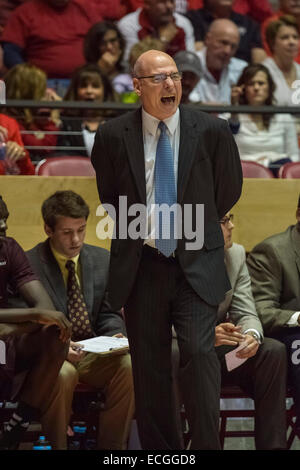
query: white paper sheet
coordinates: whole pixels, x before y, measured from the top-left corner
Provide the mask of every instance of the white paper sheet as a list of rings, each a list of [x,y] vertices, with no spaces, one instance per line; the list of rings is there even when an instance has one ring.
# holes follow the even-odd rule
[[[231,351],[226,354],[225,355],[225,359],[228,371],[230,371],[238,367],[245,362],[248,358],[240,358],[236,356],[237,352],[245,347],[245,342],[241,342],[238,347]]]
[[[124,350],[124,352],[129,349],[128,338],[121,338],[105,336],[101,336],[93,338],[77,342],[84,346],[83,351],[91,352],[96,353],[108,353],[116,351]]]

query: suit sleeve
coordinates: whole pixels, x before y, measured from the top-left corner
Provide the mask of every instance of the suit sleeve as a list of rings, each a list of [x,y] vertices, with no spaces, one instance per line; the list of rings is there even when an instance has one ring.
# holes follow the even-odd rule
[[[251,288],[251,280],[246,263],[245,251],[241,246],[240,255],[240,267],[235,285],[234,286],[231,304],[229,309],[230,319],[237,325],[241,326],[243,332],[249,329],[254,329],[258,331],[263,338],[263,329],[257,314],[254,300]]]
[[[215,198],[219,219],[221,219],[235,204],[238,200],[241,194],[243,178],[240,158],[237,146],[228,125],[227,121],[223,120],[218,120],[220,125],[216,133],[212,138],[217,141],[213,155],[213,166],[215,186]]]
[[[256,308],[266,334],[271,335],[277,332],[283,327],[287,327],[287,323],[295,311],[285,309],[281,309],[281,305],[280,301],[281,295],[281,290],[283,279],[282,267],[278,256],[274,247],[266,243],[261,243],[255,247],[248,257],[247,262],[251,278],[253,295],[256,303]]]
[[[121,311],[113,311],[107,299],[108,295],[106,292],[103,300],[99,314],[98,313],[96,324],[94,328],[97,336],[113,336],[114,334],[121,333],[127,337],[125,325],[122,315]]]
[[[91,157],[92,163],[96,172],[97,184],[100,201],[103,204],[107,203],[117,207],[118,192],[117,191],[115,181],[116,180],[114,168],[109,153],[109,149],[112,145],[106,145],[104,126],[100,126],[97,131]]]

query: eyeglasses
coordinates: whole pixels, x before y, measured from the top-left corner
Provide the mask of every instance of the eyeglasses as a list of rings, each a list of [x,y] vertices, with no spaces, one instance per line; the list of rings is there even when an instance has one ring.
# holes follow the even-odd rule
[[[226,226],[228,226],[229,222],[233,223],[234,216],[235,215],[231,214],[228,216],[223,217],[220,221],[220,223]]]
[[[182,76],[182,73],[180,72],[173,72],[169,74],[162,73],[160,74],[156,74],[148,76],[144,76],[136,77],[138,79],[145,79],[150,78],[153,83],[158,84],[164,82],[169,76],[173,81],[177,81],[181,80]]]

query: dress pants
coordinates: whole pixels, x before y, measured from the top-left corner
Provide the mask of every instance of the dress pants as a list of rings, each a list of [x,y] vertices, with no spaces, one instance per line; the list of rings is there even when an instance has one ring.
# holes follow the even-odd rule
[[[143,449],[181,449],[181,442],[176,425],[174,395],[172,389],[172,372],[171,353],[172,333],[171,329],[173,324],[177,334],[180,353],[180,363],[184,384],[184,399],[192,435],[191,449],[220,449],[218,432],[219,416],[220,366],[214,349],[216,313],[218,308],[206,304],[189,285],[176,258],[166,258],[154,249],[145,246],[133,289],[124,308],[126,324],[132,359],[136,401],[136,413],[140,439]]]
[[[288,382],[291,388],[293,398],[295,405],[297,421],[297,427],[299,430],[299,436],[300,434],[300,334],[299,327],[293,327],[289,328],[285,328],[275,337],[279,340],[285,345],[287,353],[288,369]]]
[[[99,449],[119,450],[126,449],[131,424],[134,413],[134,395],[130,354],[115,354],[104,356],[88,352],[81,361],[75,365],[67,361],[63,364],[55,387],[44,410],[42,419],[44,428],[48,437],[53,436],[52,427],[59,429],[59,434],[51,441],[55,449],[67,449],[67,428],[70,419],[73,395],[74,390],[78,381],[99,388],[104,388],[106,397],[105,408],[99,412],[99,429],[97,447]]]
[[[255,402],[255,444],[257,450],[271,450],[286,449],[286,363],[286,352],[283,344],[271,338],[265,338],[263,343],[259,348],[255,356],[249,359],[237,368],[229,372],[226,367],[225,356],[226,353],[236,348],[231,346],[222,346],[216,347],[216,352],[221,365],[222,385],[237,385],[243,389]],[[175,379],[174,393],[178,402],[177,409],[179,409],[183,401],[183,392],[184,386],[182,382],[179,365],[179,352],[176,338],[173,338],[172,353],[173,367]],[[181,432],[181,421],[178,419],[179,432]]]
[[[270,338],[265,338],[263,344],[259,348],[256,354],[234,370],[228,372],[225,361],[225,353],[235,348],[228,346],[220,346],[215,349],[221,363],[222,380],[222,384],[227,385],[238,385],[254,400],[255,406],[255,444],[257,450],[281,450],[286,449],[286,378],[287,366],[286,353],[284,347],[280,342]]]

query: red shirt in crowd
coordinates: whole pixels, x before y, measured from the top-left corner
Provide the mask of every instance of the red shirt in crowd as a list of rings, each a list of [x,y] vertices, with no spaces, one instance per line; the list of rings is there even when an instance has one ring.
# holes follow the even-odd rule
[[[1,126],[7,129],[8,133],[7,141],[13,141],[22,146],[24,146],[20,132],[19,126],[16,120],[3,114],[0,114],[0,126]],[[27,150],[25,150],[26,154],[25,157],[21,159],[16,162],[20,170],[20,175],[34,175],[35,173],[34,167],[31,161],[29,154]],[[4,164],[3,166],[3,161],[0,160],[0,175],[5,173]]]
[[[268,0],[234,0],[233,5],[233,10],[238,13],[251,16],[255,20],[260,23],[270,16],[271,16],[273,12]],[[143,6],[143,0],[123,0],[126,5],[127,3],[127,12],[135,11],[138,8]],[[187,0],[187,10],[203,8],[203,0]]]
[[[2,41],[15,44],[24,50],[26,61],[31,63],[45,71],[49,78],[69,78],[74,70],[76,68],[84,63],[83,50],[83,38],[92,25],[102,19],[99,6],[96,5],[95,0],[71,0],[64,9],[54,9],[43,0],[30,0],[17,8],[10,16],[1,38]]]

